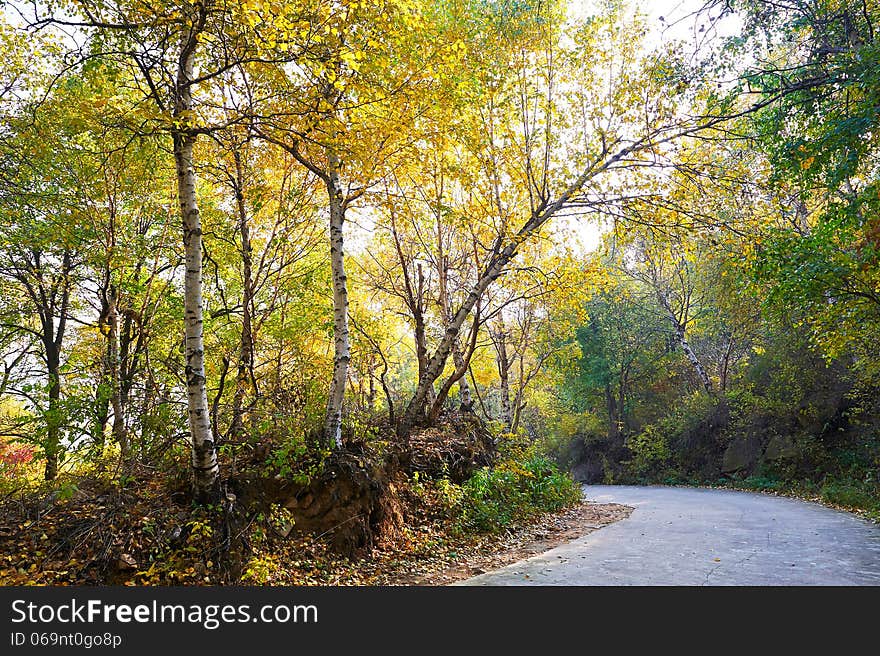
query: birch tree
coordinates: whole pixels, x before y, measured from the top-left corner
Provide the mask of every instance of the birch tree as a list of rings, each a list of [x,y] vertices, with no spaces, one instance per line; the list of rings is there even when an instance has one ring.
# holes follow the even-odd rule
[[[429,388],[442,372],[464,322],[485,292],[502,276],[519,253],[522,243],[534,238],[551,219],[572,210],[595,214],[614,213],[615,203],[606,191],[600,191],[600,183],[615,180],[616,172],[656,161],[668,143],[713,123],[711,118],[702,122],[680,114],[675,104],[674,76],[646,67],[637,45],[641,28],[637,22],[620,24],[621,18],[613,9],[572,30],[575,46],[564,46],[560,40],[563,21],[549,11],[531,26],[531,49],[522,48],[516,64],[515,107],[522,128],[508,131],[505,138],[508,159],[516,153],[518,165],[512,182],[525,191],[529,203],[510,219],[510,227],[496,240],[475,283],[452,316],[449,327],[430,358],[424,374],[400,421],[399,433],[405,436],[422,415]],[[491,181],[494,165],[490,157],[482,174]],[[577,90],[563,93],[559,89],[563,79]],[[576,122],[561,118],[566,115],[578,117]]]
[[[701,311],[699,293],[695,282],[691,254],[680,239],[673,237],[663,241],[656,240],[649,244],[645,239],[639,239],[634,246],[635,267],[626,268],[628,275],[643,282],[653,293],[659,307],[669,324],[676,343],[687,359],[705,390],[711,394],[715,390],[705,366],[692,347],[688,339],[688,328],[695,320],[695,315]]]
[[[433,7],[428,3],[410,2],[370,5],[358,2],[317,4],[309,30],[309,46],[294,68],[278,69],[267,84],[277,98],[271,110],[255,118],[254,129],[266,141],[282,147],[318,178],[326,189],[330,252],[333,317],[333,365],[322,437],[324,444],[342,447],[343,405],[351,355],[351,340],[349,324],[349,291],[346,268],[345,225],[347,213],[380,179],[400,162],[421,129],[415,120],[443,99],[432,92],[443,65],[453,66],[463,57],[457,39],[429,21]]]
[[[202,233],[196,175],[195,147],[198,136],[218,126],[238,120],[237,116],[207,111],[195,94],[210,80],[258,56],[254,51],[267,39],[278,40],[274,29],[267,35],[256,34],[248,27],[260,21],[259,10],[242,5],[228,6],[209,0],[186,3],[169,2],[147,5],[123,0],[97,4],[72,0],[61,9],[36,3],[30,21],[33,29],[76,28],[89,42],[78,54],[87,58],[101,57],[114,62],[135,79],[142,96],[137,106],[138,113],[129,128],[138,133],[163,133],[169,136],[175,165],[184,266],[184,305],[185,381],[195,497],[208,501],[219,494],[219,469],[216,450],[216,439],[211,426],[206,384],[202,279]],[[284,30],[295,7],[290,7],[276,23]]]

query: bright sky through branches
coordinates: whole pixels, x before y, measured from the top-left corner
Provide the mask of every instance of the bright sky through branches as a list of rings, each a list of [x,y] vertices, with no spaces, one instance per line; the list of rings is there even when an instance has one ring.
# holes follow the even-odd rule
[[[706,0],[628,0],[634,10],[646,16],[648,32],[644,45],[647,50],[653,50],[664,44],[679,41],[686,54],[693,54],[708,47],[720,37],[729,35],[738,27],[736,17],[728,17],[717,23],[701,10],[706,6]],[[558,218],[551,226],[551,231],[564,242],[583,252],[590,252],[597,247],[601,239],[602,227],[594,221],[583,218],[568,216]],[[595,0],[569,0],[569,16],[574,19],[584,18],[597,12],[600,3]],[[714,17],[718,12],[711,12]]]

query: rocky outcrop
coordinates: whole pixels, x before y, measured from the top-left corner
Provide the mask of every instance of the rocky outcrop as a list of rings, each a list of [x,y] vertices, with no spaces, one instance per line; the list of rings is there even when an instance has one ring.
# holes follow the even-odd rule
[[[750,437],[742,437],[734,439],[726,448],[722,457],[721,470],[725,474],[745,473],[751,471],[757,462],[761,454],[762,442],[760,438],[752,436]]]
[[[797,449],[793,439],[789,436],[784,436],[774,435],[768,442],[763,454],[762,459],[766,462],[777,462],[791,459],[795,457],[797,453]]]

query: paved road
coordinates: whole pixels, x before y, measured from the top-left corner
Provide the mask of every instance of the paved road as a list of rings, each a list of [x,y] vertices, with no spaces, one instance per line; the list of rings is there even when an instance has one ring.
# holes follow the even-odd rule
[[[880,585],[880,527],[853,515],[798,500],[737,491],[683,488],[607,486],[584,486],[585,498],[600,503],[620,503],[635,507],[631,517],[536,556],[462,582],[471,585]]]

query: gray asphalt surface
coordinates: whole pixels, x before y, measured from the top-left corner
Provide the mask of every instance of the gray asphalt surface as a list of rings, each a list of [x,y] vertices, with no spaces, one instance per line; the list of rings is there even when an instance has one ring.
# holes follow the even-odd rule
[[[738,491],[688,488],[607,486],[584,486],[585,498],[600,503],[619,503],[635,507],[630,517],[529,559],[461,582],[460,585],[787,585],[880,585],[880,527],[856,516],[804,501]]]

